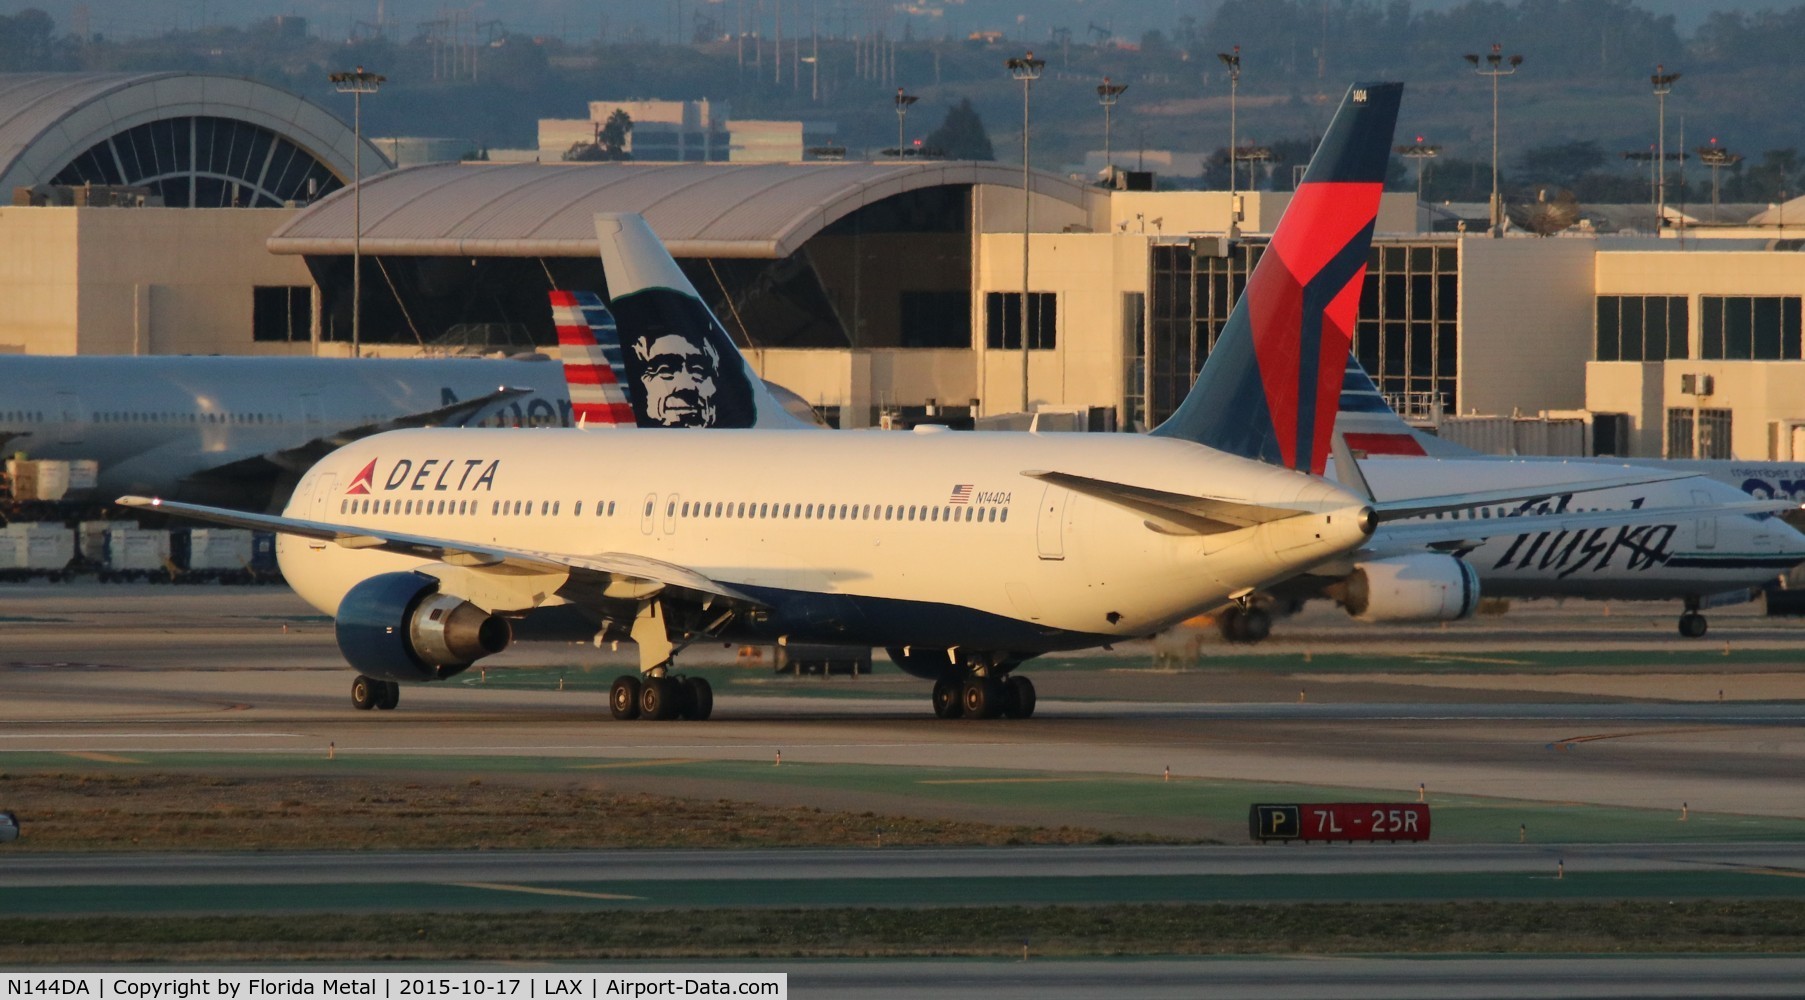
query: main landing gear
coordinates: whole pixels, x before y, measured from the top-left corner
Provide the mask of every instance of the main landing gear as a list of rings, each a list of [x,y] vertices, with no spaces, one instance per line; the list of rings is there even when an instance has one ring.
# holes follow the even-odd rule
[[[644,719],[657,721],[674,719],[707,720],[712,713],[713,699],[711,684],[704,678],[661,675],[642,677],[622,674],[610,687],[610,705],[613,716],[621,720]]]
[[[1220,629],[1225,639],[1231,643],[1255,644],[1267,639],[1271,632],[1272,620],[1270,613],[1257,605],[1232,604],[1218,618]]]
[[[948,674],[935,683],[931,697],[935,716],[944,719],[969,718],[973,719],[1010,718],[1028,718],[1033,715],[1036,705],[1035,685],[1025,676],[996,677],[961,674]]]
[[[351,695],[354,707],[359,710],[379,709],[384,710],[394,710],[398,705],[400,693],[399,683],[360,675],[353,682]]]

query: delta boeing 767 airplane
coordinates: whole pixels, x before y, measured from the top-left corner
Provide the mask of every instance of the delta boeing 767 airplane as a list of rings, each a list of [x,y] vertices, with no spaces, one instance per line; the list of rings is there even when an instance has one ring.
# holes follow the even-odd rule
[[[407,430],[372,436],[335,452],[307,473],[281,517],[124,496],[123,505],[283,533],[277,550],[287,582],[307,601],[335,618],[340,649],[359,674],[351,691],[357,708],[396,706],[400,683],[442,680],[509,645],[513,622],[574,613],[598,639],[631,639],[639,648],[640,672],[613,683],[612,710],[621,719],[709,718],[714,698],[705,679],[680,677],[674,657],[695,640],[826,642],[898,648],[903,669],[933,681],[932,704],[941,717],[1030,716],[1035,688],[1016,668],[1042,652],[1090,647],[1148,634],[1362,548],[1378,525],[1441,511],[1544,495],[1514,489],[1378,504],[1321,478],[1402,85],[1373,83],[1350,89],[1231,321],[1197,385],[1173,419],[1147,435],[1035,435],[1015,433],[809,433],[764,428],[756,391],[737,418],[755,426],[632,433],[567,430]],[[677,289],[664,258],[626,261],[608,276],[616,316],[639,330],[720,326],[699,302]],[[708,368],[677,343],[652,340],[640,359],[653,376],[696,379]],[[1541,515],[1550,528],[1620,521],[1636,512]],[[1474,526],[1425,521],[1408,527],[1422,538],[1470,539]],[[724,384],[750,378],[738,355],[716,358]],[[597,218],[604,245],[640,218]],[[686,400],[725,414],[732,399]],[[1215,418],[1235,414],[1229,433]]]

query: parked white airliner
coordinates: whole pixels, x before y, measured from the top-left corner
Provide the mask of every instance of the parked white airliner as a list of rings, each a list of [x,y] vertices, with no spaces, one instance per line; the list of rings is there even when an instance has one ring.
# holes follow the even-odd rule
[[[1013,669],[1035,654],[1141,636],[1359,550],[1377,524],[1460,507],[1525,499],[1520,490],[1375,504],[1322,478],[1355,310],[1402,86],[1376,83],[1351,88],[1235,314],[1251,313],[1212,354],[1209,384],[1229,389],[1213,400],[1194,390],[1171,421],[1144,437],[995,433],[831,434],[759,429],[676,429],[654,434],[565,430],[411,430],[378,435],[343,447],[307,473],[282,517],[124,496],[121,504],[284,533],[277,551],[287,580],[308,602],[335,616],[340,649],[360,674],[352,689],[357,707],[395,707],[399,682],[448,678],[509,644],[512,621],[575,614],[601,639],[626,637],[638,644],[642,676],[617,679],[611,693],[618,718],[709,717],[713,694],[702,678],[678,678],[672,656],[695,639],[822,642],[894,647],[905,670],[934,680],[933,703],[941,716],[1031,715],[1034,686]],[[673,422],[754,420],[763,400],[727,398],[698,384],[744,365],[737,356],[705,362],[658,337],[644,348],[648,398]],[[674,330],[716,320],[669,281],[665,259],[636,261],[608,278],[616,312],[643,330],[647,312]],[[1200,419],[1227,404],[1244,408],[1240,429],[1204,443]],[[1415,529],[1423,541],[1461,541],[1474,532],[1430,522]],[[1603,523],[1611,514],[1547,515],[1550,529]],[[611,227],[645,224],[633,217],[597,219],[605,243]]]
[[[1706,634],[1705,606],[1742,599],[1805,559],[1805,537],[1772,512],[1738,511],[1747,493],[1698,473],[1695,465],[1648,460],[1633,463],[1674,479],[1597,489],[1595,482],[1620,480],[1626,469],[1624,462],[1480,456],[1412,429],[1391,409],[1356,360],[1348,358],[1336,430],[1352,451],[1365,455],[1357,466],[1375,497],[1394,499],[1445,493],[1449,481],[1475,489],[1549,487],[1547,498],[1515,504],[1480,505],[1435,516],[1479,524],[1486,537],[1449,549],[1474,570],[1484,594],[1506,597],[1574,597],[1628,600],[1681,600],[1684,607],[1677,626],[1681,635],[1696,638]],[[1409,529],[1403,524],[1381,528],[1368,550],[1388,559],[1368,561],[1343,578],[1314,577],[1287,588],[1292,597],[1315,591],[1336,598],[1358,618],[1392,622],[1457,616],[1451,608],[1422,600],[1428,591],[1389,584],[1405,566],[1414,566],[1418,580],[1447,575],[1446,557],[1426,554],[1391,536]],[[1556,531],[1526,524],[1522,531],[1501,530],[1495,520],[1524,512],[1668,508],[1670,517],[1641,523]]]

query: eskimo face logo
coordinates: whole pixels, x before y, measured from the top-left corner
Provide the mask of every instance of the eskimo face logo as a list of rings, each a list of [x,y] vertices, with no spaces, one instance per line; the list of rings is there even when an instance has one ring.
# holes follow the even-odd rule
[[[669,427],[710,427],[716,425],[719,357],[713,346],[704,340],[699,343],[677,333],[668,333],[655,339],[634,341],[633,350],[641,366],[640,379],[645,396],[647,416],[657,425]]]
[[[355,476],[346,492],[347,495],[367,495],[372,491],[374,474],[377,461],[373,459]]]

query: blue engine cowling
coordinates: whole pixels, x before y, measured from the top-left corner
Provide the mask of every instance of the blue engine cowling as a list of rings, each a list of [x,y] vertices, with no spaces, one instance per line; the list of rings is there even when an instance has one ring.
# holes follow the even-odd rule
[[[338,645],[349,664],[364,675],[384,680],[417,682],[448,678],[466,669],[479,658],[503,651],[513,639],[509,622],[453,595],[439,593],[440,581],[432,576],[407,571],[372,576],[351,588],[341,600],[335,624]]]

